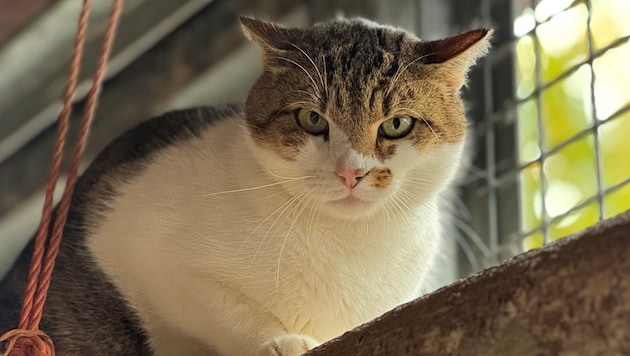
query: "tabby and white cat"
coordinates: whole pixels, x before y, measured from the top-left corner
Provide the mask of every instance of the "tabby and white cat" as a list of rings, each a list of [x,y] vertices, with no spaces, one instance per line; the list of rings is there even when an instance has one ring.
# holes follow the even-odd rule
[[[481,29],[438,41],[423,42],[408,32],[362,20],[339,20],[304,29],[286,28],[248,18],[241,19],[245,34],[263,49],[264,72],[253,87],[244,107],[204,108],[173,112],[143,123],[111,144],[90,166],[78,183],[42,326],[54,338],[59,355],[298,355],[417,296],[441,243],[439,199],[459,167],[467,125],[459,92],[470,66],[488,50],[490,30]],[[18,263],[0,288],[5,309],[11,309],[11,318],[0,326],[7,328],[15,326],[17,281],[23,284],[25,263]],[[21,261],[28,261],[28,249]]]

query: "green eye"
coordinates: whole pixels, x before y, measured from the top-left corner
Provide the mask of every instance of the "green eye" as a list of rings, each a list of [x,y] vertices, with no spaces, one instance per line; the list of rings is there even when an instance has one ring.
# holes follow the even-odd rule
[[[301,109],[296,113],[298,124],[306,131],[311,134],[316,135],[320,135],[328,133],[328,122],[323,118],[316,112],[311,110]]]
[[[380,136],[389,139],[394,139],[401,138],[405,136],[410,133],[414,125],[415,119],[408,115],[399,115],[401,116],[396,116],[383,122],[379,127],[378,131]]]

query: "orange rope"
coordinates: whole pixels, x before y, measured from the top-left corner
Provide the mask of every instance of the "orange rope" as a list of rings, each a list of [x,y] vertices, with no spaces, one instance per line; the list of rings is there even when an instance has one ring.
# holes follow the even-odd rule
[[[20,356],[22,355],[27,356],[33,355],[42,356],[51,356],[55,355],[54,346],[51,339],[43,332],[39,330],[14,329],[6,333],[0,337],[0,342],[6,342],[6,356]]]
[[[53,152],[51,172],[46,186],[45,199],[42,216],[35,239],[35,245],[18,329],[9,331],[0,337],[0,342],[6,342],[5,356],[33,355],[46,356],[55,354],[52,340],[43,332],[39,328],[45,302],[61,240],[82,156],[88,139],[90,125],[93,118],[107,63],[112,46],[115,32],[121,14],[123,0],[114,0],[105,34],[104,40],[91,88],[87,96],[85,109],[81,121],[78,141],[73,153],[71,167],[60,203],[47,248],[46,244],[52,212],[54,190],[60,173],[61,162],[67,134],[69,120],[72,110],[72,99],[77,84],[91,4],[91,0],[84,0],[70,66],[70,72],[64,96],[63,107],[58,120],[57,134]]]
[[[72,111],[72,98],[77,84],[80,68],[80,64],[88,22],[91,0],[84,0],[79,22],[70,69],[70,73],[64,96],[63,107],[58,120],[56,140],[54,145],[50,176],[47,182],[45,194],[45,198],[42,215],[35,239],[35,243],[24,300],[22,307],[19,325],[20,329],[34,329],[30,322],[37,285],[41,270],[41,262],[44,256],[45,242],[47,238],[51,216],[55,186],[58,180],[68,126],[69,119]]]

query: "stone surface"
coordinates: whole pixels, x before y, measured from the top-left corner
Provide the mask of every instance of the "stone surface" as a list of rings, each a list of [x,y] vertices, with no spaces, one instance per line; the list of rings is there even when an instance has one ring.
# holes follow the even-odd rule
[[[310,352],[307,356],[366,355],[622,355],[630,355],[630,211],[584,231],[513,258],[498,266],[486,270],[397,308],[370,322]]]

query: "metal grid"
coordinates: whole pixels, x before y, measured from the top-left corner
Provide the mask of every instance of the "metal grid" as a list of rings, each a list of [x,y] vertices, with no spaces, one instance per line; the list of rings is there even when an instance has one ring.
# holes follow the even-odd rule
[[[469,178],[464,184],[462,195],[469,212],[467,219],[473,231],[461,231],[465,236],[472,237],[475,244],[465,246],[460,272],[464,275],[509,257],[527,248],[526,239],[540,235],[543,244],[551,240],[550,227],[593,203],[597,204],[597,221],[610,215],[605,210],[605,200],[608,195],[624,187],[630,187],[630,176],[610,186],[604,185],[604,171],[599,127],[621,117],[630,110],[630,104],[626,104],[607,117],[599,117],[596,102],[596,86],[597,74],[594,68],[594,62],[612,49],[618,48],[629,42],[630,35],[625,35],[600,48],[595,47],[592,27],[593,1],[578,0],[572,2],[560,11],[534,23],[527,32],[514,35],[513,24],[516,17],[527,9],[534,9],[542,1],[524,0],[479,0],[469,1],[453,0],[454,23],[462,27],[471,27],[470,14],[475,14],[482,24],[494,27],[497,31],[493,50],[471,75],[471,85],[465,94],[468,101],[475,103],[470,112],[475,126],[473,166]],[[581,201],[560,214],[551,217],[547,204],[549,185],[544,169],[550,158],[577,142],[592,138],[595,167],[596,187],[595,194]],[[590,76],[590,93],[586,107],[592,120],[590,125],[551,147],[546,147],[543,103],[546,95],[552,88],[584,68],[588,68]],[[569,66],[549,81],[543,78],[542,60],[543,56],[539,34],[540,27],[578,6],[585,7],[587,12],[586,27],[586,46],[588,50],[586,58]],[[517,80],[515,71],[517,59],[516,42],[526,37],[533,39],[535,64],[535,86],[529,94],[519,96],[516,92]],[[520,119],[518,110],[521,106],[535,101],[538,138],[538,158],[524,162],[519,158],[523,142],[518,142]],[[542,196],[539,200],[540,220],[533,227],[523,221],[523,213],[531,199],[523,189],[522,173],[533,167],[538,167],[540,173],[539,190]]]

